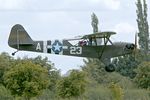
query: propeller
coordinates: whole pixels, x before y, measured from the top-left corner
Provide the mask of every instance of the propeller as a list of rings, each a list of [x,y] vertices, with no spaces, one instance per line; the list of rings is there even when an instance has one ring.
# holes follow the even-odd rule
[[[135,44],[134,51],[134,56],[136,59],[137,47],[137,32],[135,35],[135,42],[134,46]]]

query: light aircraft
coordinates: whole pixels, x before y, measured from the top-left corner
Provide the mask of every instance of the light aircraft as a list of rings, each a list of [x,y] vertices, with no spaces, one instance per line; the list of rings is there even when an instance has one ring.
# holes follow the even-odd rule
[[[11,54],[13,55],[20,50],[27,51],[37,52],[53,54],[62,55],[72,56],[83,57],[92,58],[96,58],[102,61],[105,65],[105,70],[109,72],[113,72],[115,70],[115,66],[112,64],[111,63],[111,58],[121,56],[128,54],[131,54],[134,50],[136,46],[136,45],[132,43],[118,42],[114,42],[114,43],[110,40],[110,36],[116,34],[115,32],[99,32],[82,36],[77,38],[70,39],[58,40],[50,41],[52,40],[42,41],[35,41],[31,38],[21,24],[17,24],[13,26],[11,30],[8,42],[8,45],[13,48],[17,49],[17,51]],[[73,41],[77,41],[78,43],[74,45],[70,42]]]

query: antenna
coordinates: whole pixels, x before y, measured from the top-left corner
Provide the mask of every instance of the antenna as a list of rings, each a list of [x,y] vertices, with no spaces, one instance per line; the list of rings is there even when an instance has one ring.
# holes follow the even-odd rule
[[[19,31],[22,31],[18,29],[17,32],[17,51],[13,52],[12,55],[14,56],[19,50],[19,41],[20,43],[19,38]]]

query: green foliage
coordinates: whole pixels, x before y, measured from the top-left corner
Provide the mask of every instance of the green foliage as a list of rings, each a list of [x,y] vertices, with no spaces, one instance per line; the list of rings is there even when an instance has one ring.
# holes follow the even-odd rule
[[[54,64],[52,62],[51,64],[51,60],[50,62],[47,57],[43,58],[40,56],[36,56],[38,57],[32,58],[25,57],[21,60],[29,61],[33,62],[33,63],[41,66],[48,69],[49,70],[53,69],[54,68]],[[22,59],[20,59],[20,58],[16,60],[18,61]]]
[[[117,84],[124,89],[131,89],[137,87],[135,85],[130,78],[126,77],[123,76],[116,72],[112,73],[108,73],[107,76],[108,78],[104,80],[107,80],[107,83],[104,84],[104,86],[108,86],[113,83],[116,84]]]
[[[34,63],[35,64],[42,66],[42,67],[47,69],[49,78],[48,80],[50,84],[49,84],[48,88],[52,91],[55,91],[55,89],[57,81],[58,80],[60,79],[60,71],[55,68],[54,69],[54,64],[50,61],[49,61],[47,57],[43,58],[40,56],[35,57],[37,58],[30,58],[26,57],[22,60],[29,61],[30,61]]]
[[[147,7],[146,0],[143,0],[143,4],[141,1],[142,0],[137,0],[136,7],[137,5],[137,11],[136,9],[137,17],[137,21],[139,33],[138,31],[139,42],[138,40],[139,43],[140,51],[138,50],[139,51],[134,53],[136,53],[136,56],[130,56],[129,54],[129,56],[119,57],[113,61],[116,66],[117,72],[119,72],[121,75],[129,77],[133,79],[136,75],[136,72],[134,71],[142,61],[150,61],[150,56],[148,56],[149,46],[149,28],[147,18]],[[135,57],[137,58],[135,59],[134,57]]]
[[[91,80],[89,79],[88,83],[91,83],[87,86],[86,91],[83,95],[84,99],[82,100],[118,100],[115,98],[118,98],[124,100],[149,100],[150,97],[149,96],[150,91],[138,89],[137,88],[133,82],[132,82],[130,78],[125,77],[117,73],[110,73],[112,74],[108,74],[109,79],[105,79],[108,80],[109,80],[112,82],[108,84],[100,84],[95,82],[97,81]],[[109,87],[112,86],[111,88]],[[78,99],[81,100],[83,99]]]
[[[92,21],[91,24],[93,28],[93,33],[99,32],[98,31],[98,24],[99,22],[97,17],[95,13],[92,13],[91,18]]]
[[[118,84],[112,83],[111,82],[110,89],[114,100],[123,100],[123,90]]]
[[[70,71],[68,75],[65,77],[60,77],[60,72],[56,69],[55,69],[53,63],[49,62],[47,58],[43,58],[39,56],[35,58],[28,58],[26,57],[22,59],[16,59],[16,60],[11,57],[6,53],[2,53],[0,56],[0,64],[1,72],[3,73],[1,76],[3,80],[4,77],[4,81],[6,88],[2,85],[0,85],[0,100],[12,100],[14,99],[11,93],[16,96],[22,96],[20,97],[15,97],[16,100],[25,100],[30,99],[31,97],[35,97],[30,100],[59,100],[57,99],[64,100],[100,100],[110,100],[115,99],[115,100],[119,99],[128,100],[149,100],[150,96],[149,97],[150,91],[148,90],[142,89],[137,89],[137,88],[135,84],[141,83],[139,87],[149,85],[150,82],[148,81],[149,77],[145,77],[146,76],[148,76],[150,71],[149,68],[150,63],[149,62],[145,62],[141,64],[137,67],[131,68],[133,72],[137,73],[137,75],[135,79],[134,78],[135,83],[133,83],[131,79],[127,77],[123,77],[123,76],[115,72],[111,73],[107,73],[104,68],[104,66],[99,60],[93,59],[89,59],[84,61],[86,65],[82,66],[82,71],[78,71],[76,70]],[[134,66],[134,59],[131,59],[132,62],[127,62],[131,60],[127,57],[125,58],[121,58],[120,65],[120,66],[124,64],[129,66],[133,64]],[[141,53],[136,59],[141,62],[145,60],[143,60],[144,55]],[[14,91],[18,93],[18,94],[13,94],[12,91]],[[124,63],[124,59],[128,59],[126,63]],[[44,71],[38,70],[34,70],[37,69],[41,69]],[[143,79],[142,75],[146,75],[144,77]],[[29,67],[28,65],[33,65]],[[120,95],[123,93],[125,95]],[[44,82],[41,81],[47,80]],[[38,82],[41,82],[41,83],[38,84]],[[19,92],[20,92],[21,95],[19,95]],[[111,84],[113,82],[115,84]],[[111,87],[110,89],[110,83]],[[59,98],[56,97],[59,96]],[[115,63],[116,64],[119,62]]]
[[[136,76],[136,72],[134,71],[137,67],[140,62],[139,60],[135,59],[136,58],[132,55],[127,55],[125,56],[119,57],[115,59],[114,58],[112,62],[116,67],[116,71],[122,75],[128,77],[132,78],[132,79]]]
[[[147,18],[147,7],[146,0],[143,0],[143,5],[141,1],[142,0],[137,0],[137,5],[136,3],[137,8],[136,13],[137,11],[137,21],[138,27],[139,33],[138,31],[139,41],[139,45],[141,50],[146,54],[148,53],[149,47],[149,28]]]
[[[124,99],[122,100],[149,100],[150,98],[150,94],[149,96],[150,92],[150,91],[148,91],[143,89],[139,89],[133,88],[135,89],[128,89],[124,90]]]
[[[56,92],[56,87],[57,81],[61,79],[60,71],[59,71],[56,69],[52,70],[50,70],[49,73],[49,82],[50,80],[49,84],[50,83],[48,87],[51,91]]]
[[[42,90],[46,88],[47,88],[48,84],[48,71],[44,68],[43,68],[39,65],[37,65],[29,61],[20,61],[17,65],[11,68],[4,74],[4,82],[7,88],[10,89],[11,93],[16,96],[23,96],[29,98],[36,96],[40,94],[41,94]]]
[[[6,89],[3,85],[0,85],[0,100],[13,100],[13,96],[11,95],[10,91]]]
[[[11,66],[13,59],[14,58],[10,57],[8,53],[3,52],[3,53],[0,54],[0,83],[3,83],[3,76],[4,74]]]
[[[89,77],[95,80],[99,83],[106,83],[106,80],[105,80],[107,77],[107,73],[104,68],[104,65],[97,59],[87,59],[89,60],[84,60],[85,65],[83,66],[81,66],[83,71],[87,73],[88,77]]]
[[[83,96],[84,96],[85,99],[82,100],[112,100],[112,95],[110,89],[99,84],[95,84],[95,86],[91,87],[87,87],[86,91]]]
[[[57,92],[60,97],[65,98],[77,97],[83,94],[85,90],[86,84],[85,75],[84,73],[77,70],[72,70],[70,73],[70,75],[62,78],[58,83],[57,86]]]
[[[56,93],[48,89],[45,89],[41,95],[37,97],[37,99],[35,100],[57,100],[56,97]]]
[[[140,64],[137,70],[136,69],[137,74],[134,80],[137,84],[138,86],[139,87],[147,89],[149,88],[150,90],[150,62],[144,62]]]
[[[34,96],[31,100],[69,100],[67,99],[74,100],[111,100],[114,98],[123,98],[123,100],[149,100],[150,96],[149,97],[150,91],[148,90],[142,89],[137,89],[136,85],[133,83],[131,79],[127,77],[123,77],[123,76],[115,72],[113,73],[108,73],[104,70],[104,66],[99,60],[91,59],[85,60],[85,64],[86,65],[82,66],[82,71],[80,71],[74,70],[69,72],[68,76],[64,77],[60,77],[60,72],[56,69],[54,68],[53,63],[49,62],[47,58],[43,58],[39,56],[35,58],[28,58],[26,57],[22,59],[16,59],[16,60],[11,57],[6,53],[2,53],[0,56],[0,64],[1,72],[3,73],[1,77],[4,78],[4,81],[6,88],[2,85],[0,85],[0,100],[12,100],[14,99],[11,93],[16,96],[20,96],[22,97],[15,97],[15,100],[25,100],[29,99]],[[145,78],[141,77],[137,77],[138,76],[143,76],[139,74],[149,75],[149,67],[150,63],[148,62],[143,62],[146,64],[143,64],[143,63],[139,65],[138,69],[135,67],[137,75],[134,80],[136,84],[139,82],[149,85],[149,81],[145,81],[149,79],[149,77]],[[143,61],[144,54],[143,56],[142,54],[136,59]],[[111,88],[109,87],[112,82],[114,83]],[[14,91],[18,93],[18,94],[13,94],[12,91]],[[124,96],[121,96],[121,94],[124,90]],[[126,64],[130,65],[130,62],[126,63]],[[19,92],[22,93],[22,95],[20,95],[19,94]],[[127,56],[127,61],[129,60]],[[122,59],[122,64],[123,62],[123,57]],[[33,65],[29,67],[28,65]],[[59,98],[56,97],[59,95]],[[143,85],[141,84],[141,86],[145,86]],[[45,82],[41,82],[44,81],[45,79]],[[133,61],[131,64],[132,65]],[[143,81],[138,81],[141,80]],[[37,83],[40,82],[39,84]]]

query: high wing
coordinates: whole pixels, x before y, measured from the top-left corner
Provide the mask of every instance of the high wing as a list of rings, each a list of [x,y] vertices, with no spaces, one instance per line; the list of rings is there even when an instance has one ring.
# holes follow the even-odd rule
[[[70,41],[83,39],[96,38],[108,38],[112,35],[116,34],[116,32],[106,31],[104,32],[98,32],[85,35],[81,36],[76,36],[75,38],[69,39],[64,39]]]
[[[117,33],[115,32],[105,31],[107,32],[98,32],[86,35],[85,35],[82,37],[83,39],[88,38],[103,38],[108,37]]]

